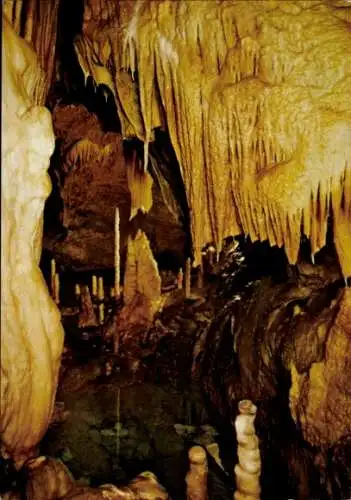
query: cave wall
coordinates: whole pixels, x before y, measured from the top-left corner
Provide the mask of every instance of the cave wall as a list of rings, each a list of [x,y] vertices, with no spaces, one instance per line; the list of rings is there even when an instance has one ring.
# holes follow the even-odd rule
[[[46,77],[30,44],[16,34],[9,21],[4,17],[3,22],[2,75],[2,173],[1,196],[2,217],[1,264],[1,416],[0,423],[2,456],[13,458],[18,468],[28,456],[35,452],[35,447],[45,433],[52,413],[56,389],[60,357],[63,345],[63,331],[60,321],[60,313],[50,296],[39,266],[42,244],[43,211],[45,201],[51,189],[51,184],[47,172],[50,157],[54,149],[55,140],[50,112],[44,106]]]
[[[351,347],[351,290],[344,287],[336,261],[324,255],[324,259],[315,266],[302,263],[294,273],[278,270],[265,277],[259,272],[241,270],[238,262],[225,271],[227,277],[221,276],[220,292],[228,294],[228,298],[208,330],[199,340],[195,352],[199,353],[196,364],[213,417],[223,431],[222,455],[227,467],[232,468],[234,459],[232,450],[236,448],[232,427],[240,400],[249,398],[259,407],[255,423],[259,438],[263,469],[261,474],[262,498],[294,498],[301,499],[314,498],[340,500],[348,498],[350,490],[351,422],[350,392],[351,368],[349,355]],[[235,277],[228,286],[228,278],[231,274]],[[254,258],[260,259],[259,251]]]

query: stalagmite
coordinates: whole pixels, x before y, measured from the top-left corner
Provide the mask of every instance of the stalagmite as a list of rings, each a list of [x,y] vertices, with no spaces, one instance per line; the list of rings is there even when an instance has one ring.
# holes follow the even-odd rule
[[[128,236],[126,266],[123,290],[124,305],[118,316],[118,323],[121,327],[121,331],[117,326],[114,331],[114,352],[117,353],[123,336],[125,341],[129,333],[132,332],[134,327],[145,329],[150,327],[153,321],[155,314],[161,309],[163,302],[163,298],[161,294],[161,280],[158,269],[157,263],[153,255],[148,238],[143,231],[138,230],[134,238],[132,236]]]
[[[161,295],[161,279],[158,270],[157,262],[154,259],[147,236],[139,229],[135,238],[129,237],[128,242],[127,253],[126,270],[124,280],[124,301],[126,305],[131,304],[137,294],[141,294],[149,300],[157,305]]]
[[[11,457],[18,468],[29,457],[35,453],[35,448],[45,433],[53,411],[60,359],[63,346],[63,330],[58,309],[50,296],[39,266],[42,246],[42,231],[44,203],[52,187],[47,172],[50,157],[53,152],[55,141],[50,113],[42,105],[46,97],[43,93],[45,77],[30,46],[14,32],[7,20],[3,18],[2,75],[2,181],[1,185],[2,227],[1,250],[1,367],[0,402],[1,416],[0,420],[1,452],[4,457]]]
[[[184,279],[185,283],[185,296],[186,298],[190,297],[191,291],[191,261],[190,257],[186,259],[185,270],[185,275]]]
[[[115,282],[114,291],[117,300],[120,296],[120,218],[119,209],[120,208],[116,207],[115,212],[115,251],[114,256],[115,256],[114,260],[115,270]]]
[[[177,287],[178,289],[182,289],[183,287],[183,281],[184,279],[183,270],[184,269],[180,268],[177,275]]]
[[[201,446],[195,446],[190,449],[188,454],[189,458],[189,462],[190,466],[189,471],[186,477],[187,493],[187,500],[207,500],[208,496],[207,491],[207,480],[208,470],[206,452]]]
[[[261,466],[260,453],[258,443],[258,439],[255,433],[254,422],[257,410],[257,408],[250,400],[241,400],[238,406],[240,412],[235,421],[235,426],[238,444],[238,457],[239,463],[235,466],[236,490],[234,496],[234,500],[252,500],[259,499],[261,490],[260,485],[260,478]]]
[[[97,277],[98,276],[94,275],[92,277],[92,296],[95,297],[97,296],[98,284]]]
[[[103,301],[104,299],[104,282],[103,277],[100,276],[98,279],[98,291],[97,296],[100,301]]]
[[[50,288],[52,296],[54,297],[55,289],[55,285],[56,267],[56,263],[54,259],[52,259],[50,263],[50,272],[51,270],[50,279]]]
[[[101,326],[104,322],[105,314],[105,308],[104,303],[100,303],[99,306],[98,310],[99,312],[99,323]]]
[[[93,327],[97,326],[98,324],[93,304],[88,286],[83,286],[81,292],[81,305],[82,311],[79,316],[78,325],[80,328]]]
[[[53,296],[54,300],[57,305],[60,303],[60,278],[58,273],[56,273],[54,277],[54,291]]]

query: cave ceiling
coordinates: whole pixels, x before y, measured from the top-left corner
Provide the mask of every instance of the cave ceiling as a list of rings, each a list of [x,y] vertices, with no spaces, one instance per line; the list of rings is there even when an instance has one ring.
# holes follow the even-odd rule
[[[310,240],[312,258],[326,243],[328,229],[332,221],[332,236],[344,278],[351,275],[351,137],[351,63],[350,4],[347,0],[267,1],[186,1],[131,1],[87,0],[80,2],[67,23],[67,34],[63,37],[63,19],[68,19],[69,2],[56,0],[50,5],[38,2],[5,2],[5,13],[17,31],[34,45],[49,83],[62,76],[63,59],[69,60],[67,48],[71,44],[86,84],[91,80],[100,86],[108,104],[118,115],[118,126],[124,139],[139,139],[144,149],[139,170],[155,170],[149,160],[157,131],[162,129],[168,134],[176,156],[186,197],[195,264],[199,264],[202,247],[211,241],[220,251],[224,237],[240,234],[284,248],[290,263],[297,263],[302,234]],[[136,204],[148,211],[152,204],[148,176],[145,172]],[[168,198],[173,208],[177,203],[169,195],[170,190],[167,182],[160,197]],[[54,55],[57,36],[56,63]]]

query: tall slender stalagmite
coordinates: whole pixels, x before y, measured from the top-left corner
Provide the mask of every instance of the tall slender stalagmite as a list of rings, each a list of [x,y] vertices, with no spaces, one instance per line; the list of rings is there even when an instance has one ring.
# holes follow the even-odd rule
[[[115,267],[115,285],[114,287],[116,299],[119,299],[120,295],[120,216],[119,209],[120,208],[116,207],[115,212],[115,255],[114,253],[115,259],[114,263]]]

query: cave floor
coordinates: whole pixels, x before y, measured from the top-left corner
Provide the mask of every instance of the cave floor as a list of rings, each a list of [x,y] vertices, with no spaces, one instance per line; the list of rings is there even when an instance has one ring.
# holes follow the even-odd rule
[[[149,335],[152,340],[158,328],[156,348],[148,351],[140,361],[126,352],[117,357],[108,352],[104,352],[99,345],[99,328],[78,332],[67,322],[66,337],[71,339],[70,345],[65,349],[57,398],[57,409],[61,416],[54,420],[41,444],[41,453],[60,458],[68,467],[77,481],[82,484],[96,486],[105,483],[124,484],[144,470],[153,471],[173,499],[185,499],[185,477],[188,470],[187,454],[190,447],[196,444],[215,447],[217,433],[206,411],[199,385],[191,376],[191,364],[194,342],[201,331],[211,321],[211,306],[198,296],[197,299],[175,303],[164,310]],[[232,499],[233,493],[231,477],[225,474],[212,457],[208,454],[209,466],[208,483],[210,498]]]

